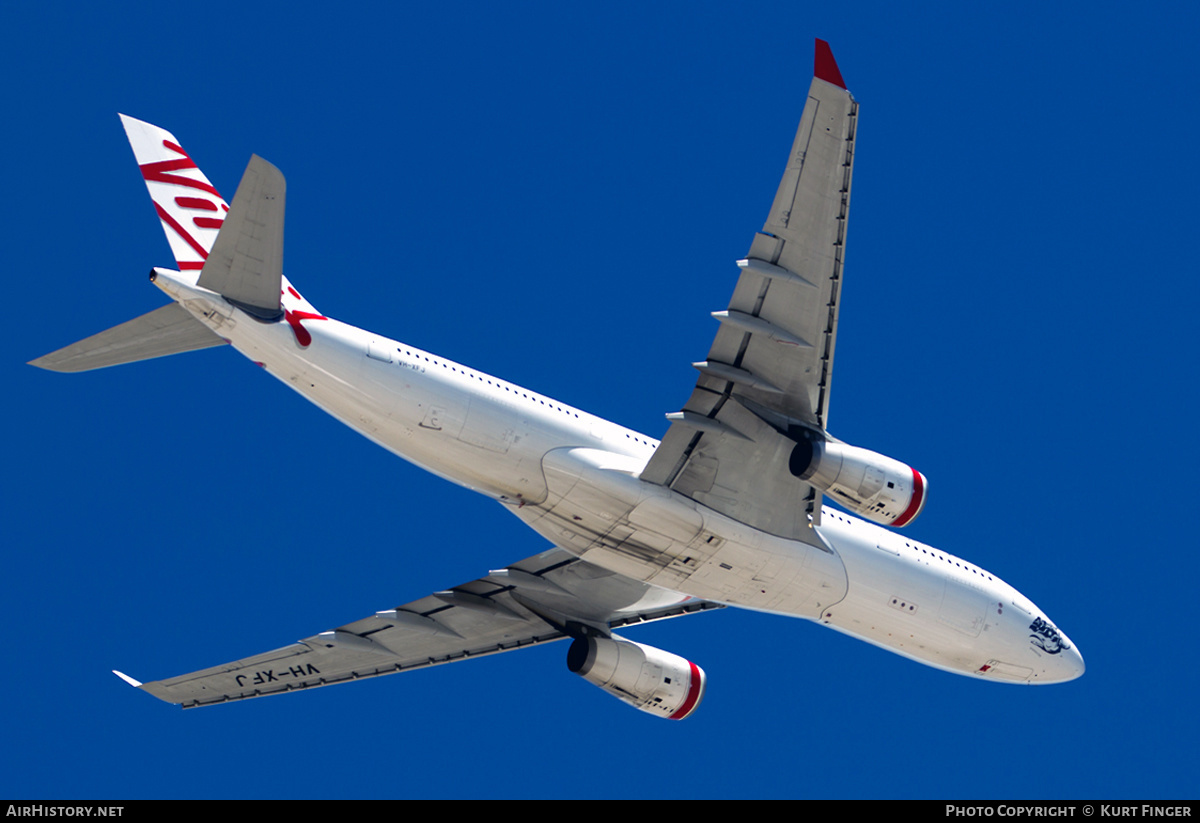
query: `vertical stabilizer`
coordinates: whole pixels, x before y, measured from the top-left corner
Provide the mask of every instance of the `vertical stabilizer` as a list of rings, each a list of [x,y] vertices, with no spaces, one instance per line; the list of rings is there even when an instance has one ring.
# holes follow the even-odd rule
[[[231,206],[225,200],[169,131],[125,115],[120,116],[140,170],[162,224],[180,272],[199,272],[197,284],[214,292],[258,319],[269,321],[286,320],[293,328],[298,346],[306,347],[312,340],[301,321],[326,319],[282,276],[283,228],[286,184],[281,171],[258,156],[252,157]],[[85,371],[230,343],[179,304],[171,304],[30,362],[40,368],[62,372]]]
[[[201,271],[215,248],[218,234],[232,215],[230,206],[171,133],[166,130],[125,115],[119,115],[171,247],[179,271]],[[213,289],[260,317],[277,317],[282,310],[279,302],[268,294],[273,287],[276,298],[283,297],[283,309],[315,316],[319,313],[282,275],[268,274],[271,268],[281,273],[284,195],[285,183],[280,171],[260,158],[253,158],[241,183],[253,182],[247,191],[257,188],[258,193],[248,197],[246,214],[237,231],[243,238],[225,249],[221,267],[231,271],[222,275],[214,265],[210,273],[202,275],[201,285]],[[255,234],[259,230],[272,232],[269,237]],[[250,200],[263,200],[251,206]]]
[[[180,271],[200,270],[209,255],[229,208],[216,189],[170,132],[145,122],[120,114],[122,122]]]

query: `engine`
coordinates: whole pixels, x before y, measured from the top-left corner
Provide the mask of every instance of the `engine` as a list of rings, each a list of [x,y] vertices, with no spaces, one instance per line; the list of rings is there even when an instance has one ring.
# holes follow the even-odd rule
[[[567,663],[570,670],[631,706],[658,717],[679,720],[689,716],[699,705],[703,697],[706,681],[704,671],[686,659],[662,650],[616,637],[590,635],[574,639],[568,651]]]
[[[912,522],[920,513],[926,501],[928,485],[924,475],[913,468],[889,457],[861,448],[821,439],[802,439],[793,450],[789,464],[792,475],[808,482],[851,511],[877,523],[900,527]]]

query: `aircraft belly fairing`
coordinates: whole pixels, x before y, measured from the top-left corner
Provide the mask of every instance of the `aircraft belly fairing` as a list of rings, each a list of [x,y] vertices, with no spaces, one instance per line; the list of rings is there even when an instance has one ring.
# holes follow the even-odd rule
[[[824,609],[843,598],[847,589],[846,573],[839,557],[827,548],[762,533],[658,485],[644,483],[635,476],[640,460],[594,449],[553,450],[542,460],[550,493],[544,506],[513,508],[515,514],[545,538],[596,565],[627,577],[698,597],[747,608],[816,619]]]

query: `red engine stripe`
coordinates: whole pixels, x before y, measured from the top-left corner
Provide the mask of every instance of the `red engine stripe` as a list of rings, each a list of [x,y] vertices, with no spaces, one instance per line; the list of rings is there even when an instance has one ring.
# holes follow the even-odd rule
[[[913,491],[909,506],[891,525],[899,527],[906,525],[919,513],[923,505],[925,496],[925,485],[923,475],[915,469],[912,469],[913,475]]]
[[[700,670],[694,663],[688,661],[690,668],[690,677],[688,694],[683,704],[669,719],[682,719],[688,716],[695,708],[701,695],[702,677]]]

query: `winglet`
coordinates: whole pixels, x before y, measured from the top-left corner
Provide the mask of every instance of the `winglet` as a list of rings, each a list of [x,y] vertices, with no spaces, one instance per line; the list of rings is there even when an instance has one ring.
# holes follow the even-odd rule
[[[814,67],[814,76],[846,90],[846,86],[830,47],[826,40],[816,39]]]
[[[114,674],[127,683],[137,688],[141,688],[142,683],[127,675],[117,670],[112,670]]]

